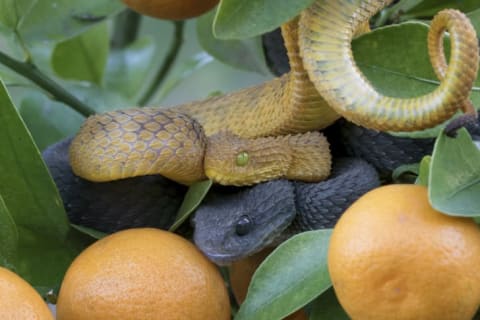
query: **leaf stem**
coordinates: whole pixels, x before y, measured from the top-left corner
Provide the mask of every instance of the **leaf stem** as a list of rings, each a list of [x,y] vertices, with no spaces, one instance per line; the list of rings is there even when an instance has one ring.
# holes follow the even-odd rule
[[[0,51],[0,63],[33,82],[38,86],[46,91],[55,99],[68,105],[81,114],[87,116],[94,114],[96,112],[87,105],[71,94],[56,82],[38,69],[33,63],[19,61],[11,57]]]
[[[139,105],[142,106],[146,105],[152,98],[155,94],[167,75],[171,69],[176,59],[181,48],[183,43],[184,27],[185,21],[174,21],[174,35],[170,45],[170,48],[163,62],[156,75],[143,95],[139,100]]]
[[[127,8],[125,11],[121,13],[115,18],[114,23],[114,28],[111,43],[113,49],[123,49],[136,40],[139,30],[142,17],[141,15]]]

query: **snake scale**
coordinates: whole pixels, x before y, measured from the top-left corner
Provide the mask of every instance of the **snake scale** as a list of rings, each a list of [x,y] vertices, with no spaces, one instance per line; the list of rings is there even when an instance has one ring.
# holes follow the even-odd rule
[[[398,167],[405,164],[411,164],[420,162],[423,157],[432,153],[435,140],[434,138],[407,138],[397,137],[385,132],[369,129],[355,124],[344,119],[340,119],[323,131],[329,143],[332,155],[339,157],[357,157],[366,160],[369,164],[373,165],[380,174],[383,179],[389,181],[391,177],[391,173]],[[290,71],[290,67],[287,54],[281,32],[280,28],[262,35],[262,41],[264,54],[270,71],[276,76],[280,76]],[[466,123],[465,126],[474,140],[480,140],[480,115],[477,115],[477,120],[473,123]]]
[[[357,158],[335,158],[331,174],[328,180],[319,182],[303,182],[278,179],[248,187],[214,186],[197,210],[192,221],[195,228],[193,238],[197,246],[213,261],[219,264],[225,264],[250,255],[268,246],[275,245],[296,233],[307,230],[332,227],[347,207],[364,193],[380,185],[377,171],[364,160]],[[72,139],[66,139],[47,148],[43,153],[43,157],[59,190],[70,221],[76,224],[109,233],[132,227],[153,227],[168,229],[173,223],[181,202],[186,192],[186,187],[160,176],[152,176],[138,177],[102,183],[92,183],[74,175],[68,162],[68,149]]]
[[[174,223],[177,212],[187,191],[187,187],[176,183],[159,175],[144,176],[101,183],[91,182],[74,175],[70,166],[68,156],[68,150],[71,143],[71,137],[50,146],[42,152],[42,156],[59,191],[66,212],[71,223],[107,233],[111,233],[125,229],[139,227],[152,227],[167,229]]]
[[[323,135],[315,131],[327,127],[341,116],[363,126],[379,130],[408,131],[434,126],[448,119],[459,109],[471,115],[477,115],[468,98],[478,67],[478,48],[476,34],[468,19],[457,10],[443,10],[432,20],[428,39],[429,53],[436,73],[441,82],[438,88],[424,96],[407,99],[386,97],[377,92],[355,65],[351,50],[351,40],[372,16],[392,1],[386,0],[318,0],[295,19],[282,26],[292,72],[264,84],[222,96],[166,109],[150,108],[136,108],[93,116],[86,121],[72,143],[70,154],[71,165],[77,175],[93,181],[106,181],[142,175],[159,174],[184,184],[189,184],[202,179],[209,178],[221,184],[248,185],[276,178],[284,178],[308,181],[320,181],[329,176],[331,164],[328,143]],[[446,30],[451,34],[451,52],[448,66],[443,51],[443,35]]]
[[[363,160],[358,158],[334,158],[331,176],[328,180],[316,183],[308,183],[283,179],[271,181],[235,190],[210,192],[193,217],[194,233],[193,239],[198,248],[212,261],[220,265],[227,264],[254,254],[269,246],[276,246],[293,235],[303,231],[333,227],[341,215],[354,201],[367,192],[380,185],[379,177],[374,168]]]

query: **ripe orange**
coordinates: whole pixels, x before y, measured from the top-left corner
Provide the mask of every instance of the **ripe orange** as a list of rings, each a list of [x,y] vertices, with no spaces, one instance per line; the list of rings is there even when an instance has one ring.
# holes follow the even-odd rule
[[[229,267],[229,275],[231,288],[236,300],[240,305],[245,300],[247,293],[250,281],[256,269],[267,256],[272,252],[273,248],[271,249],[266,249],[256,254],[233,263]],[[306,313],[302,309],[283,319],[286,320],[307,320],[308,318]]]
[[[0,267],[0,319],[24,319],[47,320],[53,320],[54,318],[47,305],[42,298],[33,287],[19,276],[6,268]]]
[[[133,10],[145,15],[151,16],[156,18],[172,20],[181,20],[196,17],[212,9],[220,0],[122,0],[126,5]]]
[[[457,319],[467,320],[472,318],[480,304],[480,273],[478,269],[480,262],[480,231],[472,219],[447,216],[433,209],[428,202],[427,190],[424,186],[408,185],[389,185],[372,190],[354,203],[341,217],[334,229],[329,248],[328,265],[335,292],[341,304],[350,317],[357,320],[396,319],[420,319],[424,320]]]
[[[212,319],[225,320],[230,319],[230,307],[228,294],[223,279],[218,270],[192,243],[177,235],[169,232],[151,228],[139,228],[117,232],[98,241],[86,249],[76,258],[67,271],[60,290],[57,305],[57,319],[75,320],[80,319],[96,320],[101,319],[140,319],[145,320],[154,319],[171,320],[169,319],[198,320]]]

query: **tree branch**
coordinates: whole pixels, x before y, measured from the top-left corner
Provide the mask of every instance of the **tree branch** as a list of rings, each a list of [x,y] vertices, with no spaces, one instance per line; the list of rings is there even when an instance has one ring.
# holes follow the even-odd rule
[[[171,69],[177,57],[183,43],[184,25],[184,21],[174,21],[174,35],[170,45],[170,48],[165,58],[163,63],[157,73],[155,77],[150,84],[149,88],[145,92],[143,96],[139,100],[139,105],[142,106],[146,105],[152,98],[155,94],[167,75]]]
[[[142,17],[141,15],[129,9],[128,9],[116,16],[114,23],[114,28],[111,43],[113,49],[122,49],[134,42],[137,37],[139,30]]]
[[[87,116],[94,114],[96,112],[87,105],[71,94],[52,79],[40,71],[34,64],[26,62],[22,62],[12,58],[4,53],[0,51],[0,63],[1,63],[17,73],[28,79],[44,90],[51,94],[53,98],[68,105],[81,114]]]

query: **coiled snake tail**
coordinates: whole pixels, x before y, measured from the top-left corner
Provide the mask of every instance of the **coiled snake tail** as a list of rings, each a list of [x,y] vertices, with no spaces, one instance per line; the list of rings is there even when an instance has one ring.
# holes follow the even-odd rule
[[[478,46],[475,30],[464,14],[455,10],[444,10],[433,19],[430,31],[429,42],[430,57],[442,83],[432,92],[420,97],[405,99],[384,96],[376,91],[355,65],[351,49],[351,41],[357,29],[367,20],[390,2],[390,0],[340,1],[327,0],[316,2],[302,13],[300,21],[300,47],[306,70],[315,86],[331,107],[350,121],[372,129],[398,131],[412,131],[434,126],[450,118],[458,109],[463,107],[475,80],[478,67]],[[443,52],[443,34],[445,30],[450,31],[451,43],[451,53],[450,64],[447,69]]]

